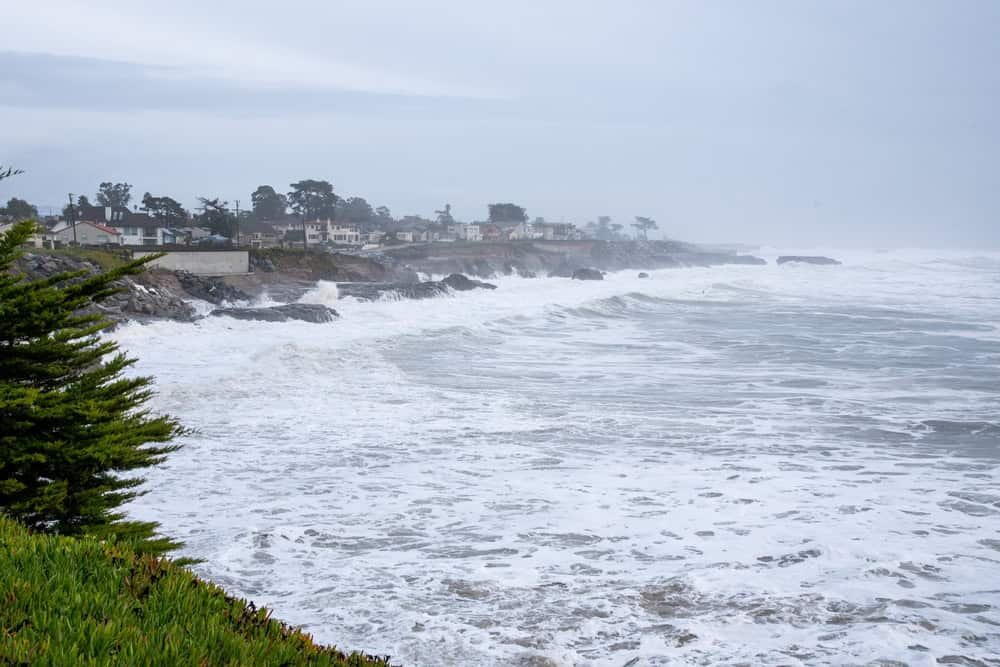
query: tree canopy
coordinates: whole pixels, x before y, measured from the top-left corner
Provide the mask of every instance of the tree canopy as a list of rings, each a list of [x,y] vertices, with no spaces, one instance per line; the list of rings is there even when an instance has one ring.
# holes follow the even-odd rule
[[[76,218],[81,208],[92,206],[86,195],[79,195],[75,204],[68,203],[67,205],[62,208],[62,214],[64,218]]]
[[[344,199],[338,199],[336,206],[336,219],[349,224],[367,227],[375,217],[375,213],[370,204],[362,197],[352,197]]]
[[[631,226],[637,229],[637,233],[642,236],[643,240],[648,240],[648,231],[653,230],[657,230],[658,228],[656,221],[648,217],[636,216],[635,221]]]
[[[97,336],[107,324],[100,315],[83,311],[116,291],[114,284],[121,277],[138,273],[152,256],[101,274],[64,273],[33,281],[12,272],[12,264],[21,253],[20,248],[35,230],[35,223],[25,220],[0,236],[0,512],[20,521],[34,530],[70,535],[117,536],[135,538],[143,551],[160,554],[177,545],[155,535],[156,523],[127,520],[119,507],[142,492],[136,490],[143,479],[128,474],[156,464],[177,447],[167,444],[182,431],[171,418],[151,415],[145,405],[151,396],[151,378],[125,375],[134,361],[120,352],[115,342]]]
[[[256,219],[261,221],[278,220],[285,216],[288,207],[288,203],[287,199],[284,195],[277,193],[273,187],[269,185],[259,185],[251,195],[251,201],[253,214]]]
[[[524,208],[511,203],[497,203],[488,205],[489,219],[490,223],[510,223],[515,222],[522,223],[527,221],[528,217]]]
[[[235,218],[228,207],[228,202],[217,198],[210,199],[203,197],[199,197],[202,213],[198,217],[198,221],[201,226],[206,227],[214,234],[232,238],[235,233]]]
[[[99,190],[96,195],[96,200],[98,205],[108,207],[127,207],[131,199],[131,184],[121,182],[117,183],[103,182],[99,186]]]
[[[336,217],[336,206],[338,199],[334,192],[333,185],[327,181],[307,179],[290,184],[291,190],[287,196],[289,206],[297,213],[307,219],[332,218]]]
[[[184,222],[188,216],[188,212],[183,208],[179,202],[168,196],[162,196],[156,197],[146,192],[142,199],[143,210],[155,218],[162,221],[167,226],[175,225]]]
[[[36,218],[38,214],[37,208],[25,200],[13,197],[7,201],[7,203],[3,210],[5,215],[16,221],[31,219]]]

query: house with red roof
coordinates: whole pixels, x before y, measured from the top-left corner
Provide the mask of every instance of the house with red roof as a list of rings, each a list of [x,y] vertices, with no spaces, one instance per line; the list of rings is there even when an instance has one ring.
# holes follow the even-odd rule
[[[86,221],[76,222],[74,232],[74,225],[67,222],[62,223],[48,232],[45,238],[66,244],[75,243],[82,245],[122,245],[122,237],[117,229],[96,222]]]

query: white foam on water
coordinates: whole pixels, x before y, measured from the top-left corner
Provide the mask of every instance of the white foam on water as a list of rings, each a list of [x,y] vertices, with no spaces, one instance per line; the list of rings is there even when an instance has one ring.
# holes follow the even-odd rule
[[[164,466],[149,472],[148,493],[129,507],[135,517],[160,521],[165,533],[187,541],[183,554],[205,559],[198,573],[276,610],[276,615],[340,646],[390,654],[406,665],[508,665],[546,658],[559,665],[684,664],[864,664],[884,658],[922,666],[953,655],[982,661],[1000,653],[1000,485],[998,481],[1000,258],[892,253],[844,256],[845,266],[736,266],[611,274],[602,282],[501,277],[496,291],[473,291],[430,300],[358,302],[323,282],[301,300],[334,306],[343,317],[330,324],[244,322],[218,316],[192,324],[127,325],[114,334],[157,380],[156,406],[197,430]]]

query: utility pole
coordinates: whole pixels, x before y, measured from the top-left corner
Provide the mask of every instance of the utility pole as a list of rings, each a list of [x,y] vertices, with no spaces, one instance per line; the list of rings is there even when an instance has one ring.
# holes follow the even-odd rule
[[[240,223],[239,214],[239,201],[238,198],[235,202],[235,215],[236,247],[238,248],[240,245],[240,232],[239,227]]]
[[[70,223],[72,227],[73,237],[73,241],[74,245],[77,245],[76,218],[75,214],[75,210],[73,202],[73,194],[69,192],[68,196],[69,202],[69,211]]]

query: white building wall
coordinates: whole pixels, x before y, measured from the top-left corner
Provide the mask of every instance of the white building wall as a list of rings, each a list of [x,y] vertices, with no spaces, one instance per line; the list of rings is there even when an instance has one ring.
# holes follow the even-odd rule
[[[152,266],[173,270],[183,270],[198,275],[220,275],[245,274],[249,272],[249,252],[244,250],[218,251],[170,251],[163,256],[151,262]],[[135,251],[134,256],[138,258],[155,253],[152,251]]]

